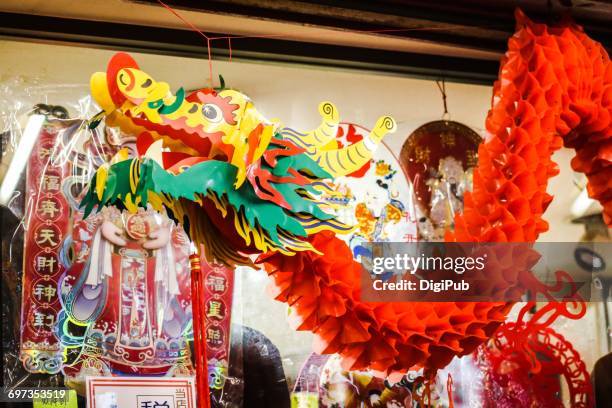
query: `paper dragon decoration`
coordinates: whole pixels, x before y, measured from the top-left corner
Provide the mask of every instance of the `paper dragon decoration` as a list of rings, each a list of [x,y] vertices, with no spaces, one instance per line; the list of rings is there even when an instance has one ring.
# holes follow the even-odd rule
[[[499,80],[495,83],[491,109],[486,120],[487,137],[478,152],[479,164],[475,171],[473,192],[466,195],[463,216],[457,216],[455,233],[449,235],[448,240],[489,242],[496,241],[535,241],[549,226],[541,217],[553,198],[546,191],[548,179],[558,174],[557,165],[551,159],[551,155],[563,145],[575,149],[577,154],[572,162],[573,170],[587,175],[589,196],[601,202],[606,223],[612,226],[612,64],[604,47],[587,36],[579,26],[567,21],[556,27],[533,23],[518,9],[516,16],[518,30],[508,42],[509,49],[502,60]]]
[[[559,172],[550,155],[564,144],[577,150],[577,155],[572,163],[574,170],[583,172],[588,176],[590,196],[602,202],[607,225],[612,224],[612,66],[604,48],[586,35],[581,28],[567,21],[555,28],[533,23],[522,12],[517,11],[517,32],[509,41],[509,49],[502,61],[499,81],[495,84],[492,105],[486,124],[487,134],[478,151],[479,161],[474,171],[473,191],[465,196],[464,212],[455,216],[455,230],[446,232],[446,242],[534,242],[548,227],[542,216],[552,197],[546,193],[548,179]],[[302,252],[293,257],[272,256],[265,259],[265,267],[276,282],[277,298],[291,304],[298,329],[314,331],[316,351],[324,353],[340,353],[345,368],[356,370],[369,368],[395,379],[407,370],[422,367],[427,377],[450,362],[454,357],[467,355],[490,338],[505,320],[513,304],[508,302],[430,303],[400,303],[370,304],[359,301],[359,266],[350,260],[348,250],[327,234],[317,234],[311,241],[318,252]],[[586,310],[575,303],[548,302],[533,318],[535,328],[550,325],[560,314],[573,320],[582,317]],[[534,307],[530,301],[525,308]]]
[[[207,259],[228,264],[262,264],[273,279],[276,299],[289,303],[295,328],[314,332],[316,352],[341,354],[345,370],[371,369],[389,377],[420,366],[431,372],[448,364],[453,357],[469,354],[494,334],[511,310],[512,303],[365,303],[359,299],[361,267],[353,258],[350,249],[335,235],[352,229],[334,219],[328,204],[316,198],[329,187],[326,180],[353,173],[370,160],[373,148],[396,126],[390,117],[381,117],[370,134],[360,142],[339,149],[334,138],[339,121],[338,110],[330,103],[321,104],[322,125],[310,132],[298,132],[264,118],[245,95],[233,90],[202,90],[187,94],[181,89],[172,95],[168,85],[145,74],[128,55],[119,53],[110,62],[106,73],[95,73],[91,82],[93,96],[103,109],[107,124],[138,136],[139,158],[129,159],[121,153],[96,172],[83,205],[87,213],[98,207],[113,205],[133,210],[150,204],[155,210],[165,211],[184,225],[192,241],[203,246]],[[548,226],[541,216],[552,197],[545,192],[548,178],[558,173],[550,155],[563,144],[578,150],[572,166],[588,175],[590,195],[602,202],[607,223],[612,222],[612,126],[612,70],[607,52],[572,23],[553,28],[531,22],[519,11],[517,32],[509,41],[509,50],[503,60],[487,123],[487,135],[479,150],[479,163],[474,172],[474,191],[466,195],[464,213],[455,217],[456,230],[447,234],[446,241],[506,241],[533,242]]]
[[[322,117],[321,125],[312,131],[301,133],[265,119],[246,96],[234,90],[200,90],[187,95],[182,88],[172,95],[168,83],[156,81],[138,68],[134,60],[126,54],[118,53],[110,61],[107,72],[93,74],[91,81],[92,96],[104,110],[107,125],[119,127],[124,132],[138,135],[137,145],[140,158],[128,159],[124,151],[96,172],[89,193],[83,202],[86,215],[96,206],[117,205],[133,210],[150,205],[158,211],[167,210],[177,220],[187,226],[192,242],[203,245],[208,259],[231,265],[252,265],[248,255],[275,252],[290,256],[297,252],[314,250],[308,238],[320,231],[346,232],[353,228],[335,220],[324,202],[317,200],[317,195],[330,188],[325,180],[351,173],[368,163],[376,146],[388,132],[396,128],[391,117],[381,117],[372,132],[363,140],[343,148],[337,147],[335,139],[339,118],[337,108],[327,101],[318,107]]]

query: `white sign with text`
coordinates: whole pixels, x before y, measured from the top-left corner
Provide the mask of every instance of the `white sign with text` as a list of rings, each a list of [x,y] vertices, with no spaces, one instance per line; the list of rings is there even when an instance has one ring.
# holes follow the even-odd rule
[[[87,408],[195,408],[195,379],[191,377],[159,378],[148,377],[86,377]]]

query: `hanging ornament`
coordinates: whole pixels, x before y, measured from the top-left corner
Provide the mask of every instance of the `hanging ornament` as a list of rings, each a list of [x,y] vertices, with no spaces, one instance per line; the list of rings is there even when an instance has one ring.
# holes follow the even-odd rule
[[[551,328],[547,322],[540,319],[545,314],[539,313],[527,322],[520,316],[518,321],[504,324],[489,343],[480,347],[476,354],[477,364],[484,374],[481,395],[483,407],[491,407],[507,408],[519,406],[558,407],[565,407],[563,388],[567,390],[566,399],[571,408],[586,408],[594,406],[593,393],[589,372],[580,355],[568,340]],[[579,309],[586,310],[586,304],[581,303]],[[527,317],[527,312],[519,315]],[[526,306],[531,308],[533,303]]]
[[[445,81],[437,81],[443,100],[444,114],[441,120],[429,122],[419,127],[408,137],[401,150],[400,160],[412,184],[418,224],[418,240],[429,241],[443,241],[445,231],[453,227],[454,215],[463,212],[463,195],[472,188],[472,172],[477,163],[477,152],[481,139],[478,134],[467,126],[455,121],[451,121],[447,106],[447,98]]]
[[[395,125],[390,117],[382,117],[363,140],[342,148],[334,141],[340,116],[333,104],[321,103],[322,126],[312,131],[300,132],[263,119],[249,99],[234,90],[171,94],[166,83],[157,82],[138,68],[132,59],[121,56],[112,61],[106,74],[96,74],[92,79],[92,92],[111,123],[139,134],[138,146],[141,157],[134,159],[119,158],[96,173],[83,204],[87,212],[104,205],[121,205],[131,211],[149,204],[186,224],[191,239],[204,245],[207,258],[230,264],[249,264],[253,254],[273,278],[275,298],[291,305],[290,317],[297,329],[315,333],[315,349],[322,353],[339,353],[346,370],[372,369],[382,375],[401,375],[411,368],[422,367],[430,373],[448,364],[456,356],[467,355],[492,336],[505,319],[513,303],[367,303],[360,300],[361,269],[348,246],[334,235],[353,229],[337,220],[328,204],[317,200],[318,193],[331,189],[329,180],[357,172],[372,158],[372,150]],[[545,194],[547,179],[556,172],[549,155],[564,141],[579,151],[573,167],[588,174],[592,196],[602,201],[607,215],[611,213],[609,124],[611,103],[609,58],[602,47],[573,25],[553,28],[531,23],[519,13],[519,30],[509,43],[487,123],[488,136],[479,149],[473,192],[465,195],[463,215],[455,215],[455,232],[447,232],[446,240],[467,242],[532,241],[548,227],[541,217],[551,197]],[[574,75],[579,68],[585,74]]]

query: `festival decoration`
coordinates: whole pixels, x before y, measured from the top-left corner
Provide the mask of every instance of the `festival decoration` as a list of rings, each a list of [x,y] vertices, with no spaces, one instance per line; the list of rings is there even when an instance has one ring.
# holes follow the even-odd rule
[[[451,398],[456,406],[468,406],[512,408],[517,407],[565,407],[584,408],[594,406],[593,389],[587,365],[573,345],[560,334],[541,320],[542,315],[538,313],[532,318],[529,313],[520,313],[518,320],[504,323],[489,342],[482,345],[472,354],[459,359],[454,359],[447,367],[438,371],[436,381],[430,396],[424,396],[432,406],[450,406]],[[452,397],[448,392],[448,381],[450,377],[453,388]],[[586,309],[586,303],[580,302],[578,309]],[[516,341],[518,336],[524,341]]]
[[[608,208],[607,198],[612,190],[600,177],[609,171],[609,141],[610,77],[609,59],[604,49],[585,35],[579,27],[567,23],[557,28],[532,23],[522,13],[517,12],[518,32],[509,42],[509,50],[500,71],[503,80],[496,84],[492,107],[487,120],[487,136],[479,148],[479,163],[474,172],[474,192],[466,194],[464,215],[455,215],[455,232],[448,231],[445,240],[463,242],[492,242],[505,241],[532,242],[548,227],[541,217],[551,198],[545,192],[548,177],[556,173],[550,158],[553,150],[561,146],[562,140],[555,132],[568,135],[567,143],[579,151],[573,167],[587,171],[592,195]],[[313,331],[317,336],[317,351],[328,353],[338,352],[345,357],[345,365],[350,369],[373,368],[387,374],[417,366],[432,370],[445,366],[454,357],[471,353],[497,330],[513,305],[508,303],[478,303],[390,304],[374,306],[357,301],[353,292],[358,286],[358,267],[346,260],[348,253],[327,234],[317,234],[312,243],[326,258],[312,252],[298,254],[291,259],[278,256],[266,259],[266,267],[275,280],[278,298],[292,304],[297,316],[298,328]],[[567,305],[550,302],[540,310],[549,314],[548,323],[560,315],[578,319],[582,313],[571,314]],[[575,74],[579,67],[590,73],[580,76]],[[310,271],[326,271],[313,278]],[[587,168],[587,155],[592,161]],[[452,324],[459,318],[462,324]],[[539,85],[538,78],[546,83]]]
[[[611,142],[612,82],[612,71],[608,54],[602,46],[588,37],[579,26],[566,22],[557,27],[533,23],[519,10],[516,14],[518,31],[508,42],[509,49],[503,59],[499,78],[494,87],[492,107],[486,122],[487,136],[478,151],[479,163],[475,170],[473,191],[465,195],[464,214],[455,218],[455,229],[446,239],[453,241],[533,241],[549,227],[541,217],[552,198],[546,191],[548,178],[558,174],[557,166],[551,159],[552,153],[563,145],[573,148],[578,152],[572,163],[574,170],[587,174],[589,195],[603,204],[606,222],[612,225],[612,146]]]
[[[383,379],[366,372],[349,372],[342,370],[341,363],[338,356],[331,356],[321,369],[319,385],[319,407],[324,408],[342,407],[351,408],[368,408],[383,407],[408,408],[413,406],[412,392],[402,384],[389,385]]]
[[[230,353],[231,314],[234,283],[234,270],[222,264],[209,264],[204,257],[200,257],[200,265],[203,282],[203,286],[197,295],[205,300],[204,309],[204,317],[206,321],[206,356],[208,363],[208,375],[211,392],[221,394],[223,387],[228,376]]]
[[[542,328],[531,334],[525,341],[536,355],[540,369],[534,372],[530,356],[520,349],[515,348],[516,342],[511,340],[512,335],[506,336],[509,331],[522,331],[511,324],[502,327],[489,345],[479,348],[477,355],[477,364],[484,373],[482,389],[482,406],[506,408],[521,406],[556,407],[564,406],[562,396],[562,379],[569,394],[568,398],[571,408],[585,408],[593,406],[593,394],[588,369],[577,351],[563,336],[549,327]]]
[[[390,117],[381,117],[371,133],[361,141],[340,148],[333,139],[338,121],[337,109],[329,103],[321,104],[322,125],[311,132],[297,132],[264,119],[245,96],[233,90],[201,90],[186,96],[182,89],[172,95],[166,83],[153,81],[126,54],[116,54],[106,72],[93,75],[92,92],[109,124],[138,135],[139,158],[129,159],[121,154],[97,172],[83,203],[86,213],[103,206],[116,205],[134,211],[149,204],[185,224],[191,240],[204,245],[206,259],[230,264],[252,264],[249,255],[261,255],[257,258],[274,280],[275,298],[291,305],[291,319],[298,330],[310,330],[316,335],[315,350],[321,353],[340,353],[345,370],[370,369],[393,378],[413,367],[422,367],[429,373],[446,365],[454,356],[468,355],[495,333],[512,307],[512,303],[414,303],[370,304],[359,301],[360,268],[349,248],[333,234],[352,230],[334,218],[329,203],[318,201],[318,194],[330,189],[325,180],[359,171],[370,159],[372,150],[395,125]],[[479,163],[474,172],[474,192],[465,195],[464,214],[455,216],[455,232],[448,231],[446,240],[487,242],[508,241],[531,242],[548,227],[541,217],[551,198],[545,191],[547,179],[557,172],[549,156],[564,142],[579,151],[573,167],[588,174],[590,194],[602,202],[608,221],[611,212],[609,119],[611,102],[609,58],[601,46],[588,38],[580,28],[567,23],[558,28],[535,24],[519,13],[517,34],[510,39],[487,122],[487,136],[478,151]],[[542,310],[565,314],[566,305],[550,304]]]
[[[289,255],[299,251],[313,249],[306,237],[322,230],[349,231],[350,227],[336,221],[333,215],[325,212],[326,204],[317,202],[315,195],[329,188],[324,179],[352,173],[370,160],[373,150],[387,132],[396,128],[390,117],[381,117],[372,132],[362,140],[344,148],[333,147],[338,121],[337,109],[330,103],[321,103],[322,124],[316,129],[304,134],[264,119],[245,95],[233,90],[201,90],[186,96],[181,88],[176,95],[170,94],[168,84],[155,81],[137,67],[136,63],[126,54],[119,53],[110,61],[107,72],[94,74],[91,83],[93,96],[103,109],[107,125],[120,127],[123,131],[138,134],[137,147],[142,157],[129,160],[119,154],[112,162],[97,171],[90,190],[83,202],[86,215],[97,205],[119,204],[131,210],[150,204],[157,210],[167,209],[181,222],[188,220],[190,237],[197,244],[204,244],[206,258],[231,265],[252,263],[245,254],[276,251]]]
[[[112,206],[102,209],[97,216],[84,219],[78,205],[85,193],[84,182],[89,171],[110,159],[121,145],[128,150],[136,139],[105,128],[94,136],[102,137],[88,139],[77,149],[71,148],[79,138],[82,121],[77,121],[70,124],[73,131],[53,143],[50,150],[55,162],[65,163],[69,168],[57,182],[61,199],[66,209],[56,225],[67,225],[57,249],[57,264],[61,271],[52,282],[59,298],[52,331],[59,344],[61,362],[58,366],[65,378],[65,383],[81,391],[85,390],[85,376],[151,375],[176,376],[192,374],[190,354],[187,343],[191,335],[191,305],[189,271],[190,244],[184,231],[165,216],[143,208],[134,215]]]
[[[322,103],[319,108],[323,123],[311,132],[300,132],[266,120],[245,95],[233,90],[200,90],[186,96],[182,88],[173,95],[166,83],[155,81],[140,69],[128,55],[119,53],[111,59],[106,73],[93,74],[91,82],[92,94],[104,111],[91,122],[92,129],[105,116],[107,126],[117,126],[124,132],[137,135],[138,158],[129,158],[125,149],[97,170],[82,203],[86,216],[95,208],[115,206],[138,214],[138,208],[151,208],[168,214],[184,225],[197,249],[202,248],[207,262],[234,265],[252,265],[251,255],[261,254],[289,256],[316,250],[311,240],[324,232],[348,232],[353,228],[335,219],[332,205],[319,199],[321,193],[332,190],[327,180],[357,172],[370,162],[374,150],[386,133],[396,128],[391,117],[381,117],[371,133],[347,146],[339,146],[335,139],[339,120],[337,109],[330,103]],[[202,366],[205,327],[200,299],[194,299],[194,318],[197,370]],[[203,378],[200,370],[198,376],[200,395]],[[353,262],[349,251],[346,261]]]
[[[36,145],[28,161],[26,181],[26,231],[24,239],[24,251],[21,341],[20,358],[28,372],[54,374],[60,371],[62,363],[62,349],[54,331],[57,320],[57,315],[61,307],[58,290],[58,281],[64,270],[59,258],[62,241],[69,232],[71,209],[62,192],[62,180],[72,172],[72,166],[70,162],[59,160],[55,148],[65,131],[72,126],[75,122],[46,117]],[[60,119],[68,118],[64,108],[56,107],[56,111],[61,113]],[[40,105],[37,110],[44,110],[47,115],[53,108],[46,105]]]
[[[403,146],[400,155],[400,160],[413,187],[418,223],[418,239],[430,242],[444,240],[445,231],[453,228],[454,215],[463,212],[463,195],[472,189],[472,172],[478,161],[477,153],[481,138],[470,128],[458,122],[447,120],[439,120],[424,124],[411,133]]]
[[[111,206],[102,210],[98,216],[75,222],[70,245],[74,255],[61,282],[63,311],[59,316],[57,331],[66,354],[63,370],[67,382],[76,387],[82,387],[86,376],[143,375],[184,376],[193,373],[187,342],[191,324],[190,264],[189,260],[190,244],[184,231],[162,215],[142,209],[133,215]]]
[[[363,244],[370,242],[407,242],[416,241],[416,221],[414,217],[410,184],[404,175],[400,164],[389,148],[383,142],[373,154],[373,158],[360,169],[346,176],[335,178],[332,184],[332,190],[322,193],[321,198],[335,208],[335,214],[338,220],[348,225],[355,225],[354,231],[338,236],[349,245],[356,259],[367,251]],[[337,143],[343,146],[362,140],[370,131],[357,124],[340,123],[336,138]]]
[[[568,309],[560,303],[549,303],[540,309],[536,309],[536,302],[527,302],[519,312],[515,321],[508,321],[501,325],[491,341],[480,346],[476,352],[461,367],[463,372],[467,371],[481,380],[476,387],[470,380],[459,389],[459,394],[469,399],[470,403],[485,407],[509,407],[522,406],[587,408],[595,406],[592,386],[589,371],[577,350],[559,333],[549,326],[557,317],[563,316],[569,319],[577,319],[583,316],[587,309],[587,303],[580,299],[575,299],[573,313],[568,313]]]

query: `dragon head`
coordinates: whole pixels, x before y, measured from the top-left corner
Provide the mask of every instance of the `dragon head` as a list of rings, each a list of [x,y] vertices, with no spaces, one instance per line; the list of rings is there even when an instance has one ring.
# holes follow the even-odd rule
[[[154,159],[166,169],[172,168],[183,159],[197,157],[203,160],[213,159],[227,161],[238,168],[236,188],[245,181],[248,167],[257,161],[266,149],[277,125],[268,121],[257,111],[249,98],[240,92],[228,89],[218,92],[212,89],[200,89],[187,94],[182,87],[173,94],[168,83],[154,80],[152,76],[139,69],[137,63],[126,53],[117,53],[110,61],[106,71],[93,74],[91,78],[91,89],[94,100],[103,108],[107,124],[120,127],[122,131],[138,135],[137,147],[140,154]]]
[[[240,254],[274,251],[290,254],[300,251],[313,250],[308,237],[319,231],[349,232],[353,228],[338,221],[328,203],[321,200],[322,193],[331,189],[329,182],[333,178],[353,173],[368,164],[377,145],[385,135],[395,129],[395,122],[388,116],[381,117],[370,134],[348,146],[341,146],[335,141],[340,117],[336,108],[331,102],[322,102],[319,107],[321,122],[318,128],[305,132],[284,127],[260,114],[248,97],[235,90],[200,89],[187,93],[181,87],[173,94],[168,83],[157,81],[140,69],[137,63],[126,53],[118,53],[112,57],[105,72],[95,73],[91,79],[91,94],[103,110],[89,126],[105,118],[107,124],[135,137],[138,157],[130,159],[126,152],[120,152],[108,163],[99,168],[93,178],[87,195],[82,202],[86,214],[107,205],[122,206],[133,212],[139,207],[151,206],[160,211],[166,211],[178,221],[187,224],[191,240],[203,245],[211,258],[230,264],[246,263],[248,259]]]

